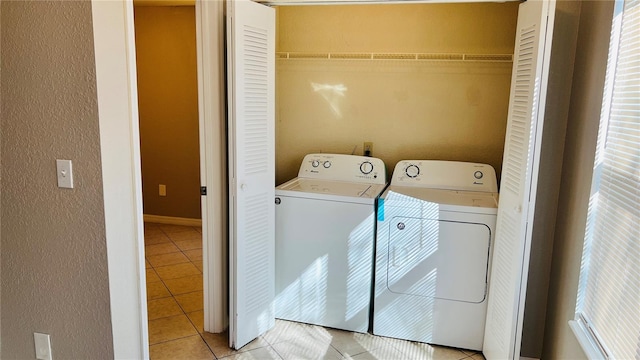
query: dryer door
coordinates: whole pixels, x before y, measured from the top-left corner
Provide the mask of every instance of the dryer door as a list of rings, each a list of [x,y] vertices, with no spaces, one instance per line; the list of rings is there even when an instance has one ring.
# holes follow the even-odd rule
[[[489,257],[490,229],[485,224],[450,221],[425,218],[395,217],[389,222],[388,261],[387,265],[388,285],[390,292],[464,302],[479,303],[485,300]]]

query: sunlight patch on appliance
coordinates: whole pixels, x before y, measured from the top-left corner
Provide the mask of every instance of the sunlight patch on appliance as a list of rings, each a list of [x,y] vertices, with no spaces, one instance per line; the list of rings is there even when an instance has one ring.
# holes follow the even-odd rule
[[[386,206],[399,206],[405,210],[402,217],[395,217],[389,221],[388,257],[387,266],[387,287],[391,292],[406,293],[406,288],[414,282],[408,279],[415,279],[417,274],[430,274],[438,267],[436,253],[438,249],[438,243],[440,238],[439,209],[439,204],[418,199],[391,191],[385,201]],[[426,296],[435,296],[435,284],[430,284],[426,278],[422,277],[417,283],[417,288],[421,289],[419,293],[408,292],[412,294]],[[433,291],[430,290],[430,285],[434,286]]]
[[[434,305],[435,299],[432,297],[404,296],[405,297],[396,297],[387,304],[383,296],[376,303],[376,327],[388,329],[395,337],[409,339],[420,339],[420,341],[428,342],[432,340],[432,334],[434,326]],[[433,290],[435,293],[435,279],[437,275],[435,268],[427,277],[431,279],[434,286]],[[422,316],[416,316],[412,311],[406,311],[406,309],[416,309],[418,308],[422,309]],[[428,313],[428,317],[424,316]]]
[[[346,95],[347,87],[343,84],[334,85],[326,84],[321,84],[312,82],[311,86],[314,92],[318,93],[328,104],[333,113],[339,118],[342,118],[341,103]]]
[[[372,272],[373,238],[374,215],[372,213],[352,231],[349,236],[347,250],[348,267],[347,282],[347,293],[345,321],[354,317],[360,312],[364,310],[368,310],[370,299],[370,283]]]
[[[314,322],[318,319],[322,319],[326,316],[326,312],[328,261],[328,253],[312,262],[297,279],[285,288],[281,293],[276,296],[276,306],[279,310],[279,318],[300,319],[300,321],[307,321]]]

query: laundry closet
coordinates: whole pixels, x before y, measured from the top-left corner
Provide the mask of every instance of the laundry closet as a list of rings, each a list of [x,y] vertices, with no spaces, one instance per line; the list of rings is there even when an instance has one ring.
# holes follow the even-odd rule
[[[483,352],[487,358],[515,358],[541,348],[555,216],[577,34],[578,3],[547,0],[530,0],[522,3],[396,4],[284,7],[269,8],[247,1],[227,2],[227,53],[230,184],[229,225],[230,247],[230,345],[238,348],[274,325],[271,289],[273,259],[272,240],[273,188],[265,183],[274,177],[276,185],[293,178],[305,153],[362,154],[363,142],[373,143],[371,155],[385,161],[388,171],[401,159],[458,160],[490,164],[502,175],[500,193]]]
[[[295,177],[303,157],[309,153],[334,153],[363,155],[363,142],[373,142],[372,155],[385,161],[389,172],[401,159],[432,159],[465,161],[491,164],[500,175],[507,115],[518,2],[500,3],[329,5],[308,6],[276,6],[276,185]]]

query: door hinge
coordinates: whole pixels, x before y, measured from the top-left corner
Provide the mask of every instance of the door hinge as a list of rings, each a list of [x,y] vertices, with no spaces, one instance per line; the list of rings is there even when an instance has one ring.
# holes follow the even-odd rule
[[[200,189],[200,195],[206,196],[207,194],[207,187],[205,186],[201,186]]]

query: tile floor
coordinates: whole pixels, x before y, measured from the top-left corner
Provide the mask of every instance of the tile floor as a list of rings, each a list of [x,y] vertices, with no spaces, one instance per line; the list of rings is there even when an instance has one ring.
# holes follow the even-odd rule
[[[276,320],[276,327],[236,352],[228,347],[227,333],[212,334],[203,332],[202,250],[201,229],[194,227],[145,223],[145,238],[150,354],[151,360],[170,359],[223,359],[227,360],[314,359],[393,360],[397,359],[446,360],[485,360],[481,353],[449,348],[327,328],[305,324]]]

